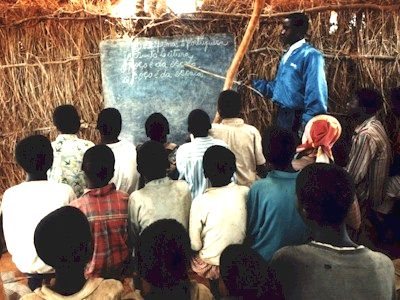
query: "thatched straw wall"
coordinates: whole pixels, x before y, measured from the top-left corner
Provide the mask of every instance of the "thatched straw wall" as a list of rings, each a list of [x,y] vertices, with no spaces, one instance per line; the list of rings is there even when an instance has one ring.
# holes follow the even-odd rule
[[[208,0],[202,8],[210,13],[201,13],[179,19],[174,16],[153,20],[146,18],[131,20],[120,20],[105,15],[106,6],[85,5],[86,10],[73,13],[67,12],[83,7],[71,1],[54,15],[54,11],[60,8],[59,1],[43,1],[42,5],[30,1],[20,2],[12,7],[7,3],[0,4],[0,117],[2,127],[0,145],[0,194],[8,187],[22,180],[23,174],[15,164],[13,154],[16,141],[32,133],[39,132],[54,138],[56,134],[51,121],[52,110],[58,105],[68,103],[76,104],[84,122],[83,137],[97,141],[97,136],[93,126],[103,102],[102,95],[98,44],[101,40],[126,36],[156,36],[232,32],[240,43],[251,11],[251,1]],[[317,1],[279,1],[273,0],[267,5],[258,30],[250,47],[254,51],[246,54],[237,79],[244,80],[253,76],[273,78],[282,51],[278,38],[280,31],[279,24],[284,11],[300,7],[314,7],[310,12],[311,21],[310,40],[327,55],[326,59],[330,94],[330,109],[338,112],[342,111],[354,88],[362,86],[374,86],[386,93],[388,88],[400,84],[400,27],[399,6],[388,6],[398,1],[376,1],[371,5],[349,3],[335,8],[339,15],[339,29],[334,35],[329,34],[330,7],[315,8]],[[244,90],[246,101],[244,116],[247,121],[262,130],[270,120],[270,103]],[[326,3],[336,5],[345,1],[332,1]],[[353,26],[349,25],[356,14],[357,18]]]

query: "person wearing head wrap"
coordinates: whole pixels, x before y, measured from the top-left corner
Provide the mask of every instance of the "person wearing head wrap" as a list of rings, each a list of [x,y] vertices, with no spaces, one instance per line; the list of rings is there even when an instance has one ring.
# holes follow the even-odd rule
[[[105,280],[101,278],[93,278],[86,280],[84,276],[84,270],[86,265],[91,259],[93,253],[92,236],[89,223],[86,217],[78,208],[67,206],[54,211],[42,219],[36,228],[34,236],[34,244],[39,257],[47,264],[51,266],[55,269],[56,276],[54,284],[38,288],[32,293],[25,296],[20,299],[27,300],[54,299],[69,299],[73,300],[77,299],[120,299],[123,292],[123,286],[119,281],[113,280]]]
[[[302,139],[302,144],[297,147],[297,157],[292,163],[293,168],[298,171],[302,169],[306,166],[314,162],[329,163],[335,161],[332,152],[332,147],[339,138],[341,134],[342,130],[340,123],[335,117],[327,115],[319,115],[314,117],[306,124]]]
[[[319,115],[314,117],[306,124],[302,139],[302,144],[298,146],[296,151],[297,153],[296,157],[292,162],[293,170],[300,171],[307,166],[314,163],[333,163],[334,159],[332,149],[334,145],[340,137],[342,132],[342,128],[340,122],[335,117],[328,115]],[[351,227],[357,230],[360,226],[361,218],[359,205],[357,199],[355,199],[349,211],[346,223]]]

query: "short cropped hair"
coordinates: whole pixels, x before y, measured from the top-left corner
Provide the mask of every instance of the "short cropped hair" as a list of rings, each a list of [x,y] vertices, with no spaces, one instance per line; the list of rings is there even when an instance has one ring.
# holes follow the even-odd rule
[[[74,134],[78,132],[80,127],[80,119],[78,113],[76,109],[73,105],[61,105],[56,108],[53,113],[53,122],[56,127],[61,133],[68,134]]]
[[[52,166],[53,160],[53,150],[49,139],[42,135],[33,135],[28,137],[21,140],[16,146],[15,151],[15,155],[17,163],[28,173],[37,173],[46,172]]]
[[[183,225],[172,219],[163,219],[155,222],[143,230],[139,238],[138,249],[138,260],[139,274],[148,282],[154,286],[162,289],[171,288],[183,281],[188,281],[187,270],[189,266],[190,255],[191,251],[189,235]]]
[[[291,27],[301,34],[304,35],[307,33],[309,26],[309,19],[307,15],[303,13],[294,13],[287,16],[288,17],[286,18],[290,20]]]
[[[201,136],[208,135],[208,132],[211,128],[211,124],[209,115],[204,111],[200,109],[196,109],[192,111],[191,111],[188,117],[188,131],[194,135],[196,136],[200,135]]]
[[[383,100],[381,94],[375,89],[367,88],[363,88],[356,91],[355,95],[360,107],[364,108],[367,114],[372,115],[374,114],[381,109],[383,102]]]
[[[138,170],[140,174],[146,177],[152,177],[163,172],[167,173],[166,172],[169,166],[168,154],[163,144],[151,140],[146,142],[138,148],[137,155],[137,164]]]
[[[170,133],[169,124],[169,123],[165,116],[160,113],[152,113],[147,119],[145,123],[145,126],[146,134],[150,139],[158,141],[163,137]]]
[[[237,297],[241,297],[244,299],[269,299],[266,296],[267,274],[267,267],[266,263],[258,253],[249,247],[237,244],[233,244],[226,247],[223,251],[220,258],[220,269],[221,277],[231,296]]]
[[[242,107],[242,100],[240,95],[238,92],[231,90],[226,90],[222,92],[221,92],[218,99],[218,111],[222,119],[223,118],[231,118],[238,117],[240,114]]]
[[[217,145],[215,145],[208,148],[205,153],[203,157],[203,164],[204,174],[206,178],[216,178],[227,179],[231,178],[236,170],[236,158],[233,152],[225,147]]]
[[[264,155],[267,161],[275,167],[283,169],[287,168],[290,164],[296,152],[296,140],[292,132],[282,128],[273,126],[266,130],[263,136],[262,142],[263,150]]]
[[[343,169],[333,164],[315,163],[304,168],[297,177],[296,184],[296,192],[299,203],[299,209],[303,208],[306,212],[307,218],[314,221],[321,226],[332,225],[340,225],[346,217],[350,207],[354,201],[355,189],[353,181],[350,175]]]
[[[95,182],[99,182],[105,184],[109,182],[113,176],[114,172],[115,159],[114,155],[112,151],[108,146],[104,145],[97,145],[88,149],[85,153],[83,157],[82,165],[82,169],[87,177],[91,180]]]
[[[121,131],[122,123],[122,118],[120,113],[118,109],[114,108],[105,108],[99,113],[97,123],[97,127],[96,127],[99,131],[101,135],[106,136],[118,137]]]
[[[58,209],[49,214],[40,221],[35,230],[34,237],[34,244],[39,257],[47,264],[55,268],[67,268],[73,265],[79,264],[83,268],[91,258],[93,253],[92,238],[90,226],[86,216],[77,208],[69,206],[65,206]]]

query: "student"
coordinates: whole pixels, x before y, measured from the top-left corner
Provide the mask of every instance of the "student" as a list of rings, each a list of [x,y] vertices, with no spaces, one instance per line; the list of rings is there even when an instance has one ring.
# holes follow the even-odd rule
[[[137,160],[139,172],[147,184],[141,189],[132,193],[129,198],[129,209],[128,216],[130,224],[130,234],[131,242],[136,246],[138,237],[146,227],[158,220],[166,218],[178,220],[187,230],[188,226],[190,207],[192,200],[188,184],[184,181],[180,180],[172,180],[166,176],[166,171],[169,165],[167,153],[161,143],[153,141],[147,141],[139,148]]]
[[[180,223],[175,220],[169,219],[163,219],[155,222],[146,228],[141,235],[138,247],[139,274],[142,279],[143,291],[136,290],[133,299],[177,299],[200,300],[214,299],[210,291],[203,285],[190,280],[187,272],[190,261],[190,242],[188,234],[185,228]]]
[[[296,199],[295,188],[298,172],[294,171],[291,164],[296,148],[296,144],[294,134],[287,130],[276,127],[271,127],[266,133],[263,140],[263,148],[264,154],[267,160],[274,169],[267,174],[266,178],[255,182],[252,186],[249,193],[247,204],[247,243],[267,261],[270,261],[274,253],[279,249],[288,245],[296,245],[306,243],[309,238],[309,231],[300,216],[296,208]]]
[[[20,271],[28,275],[28,284],[31,290],[34,290],[42,285],[43,280],[53,276],[53,269],[42,261],[38,256],[33,243],[34,230],[41,219],[49,213],[61,207],[66,205],[72,200],[76,198],[74,192],[71,187],[66,184],[48,181],[46,173],[51,166],[53,161],[53,151],[50,141],[45,137],[41,135],[34,135],[21,140],[17,145],[15,151],[16,161],[24,170],[27,174],[26,181],[7,189],[4,194],[2,203],[3,225],[5,239],[8,251],[12,256],[12,260]]]
[[[208,187],[208,183],[204,175],[202,164],[204,152],[212,145],[219,145],[227,147],[226,143],[221,140],[215,139],[208,135],[211,128],[210,118],[206,112],[200,109],[195,109],[188,115],[188,131],[195,137],[191,142],[181,145],[177,151],[176,158],[177,169],[179,173],[179,179],[183,179],[188,183],[191,190],[191,194],[193,199],[204,192],[204,190]]]
[[[228,291],[228,297],[223,299],[240,300],[245,300],[268,299],[267,290],[267,284],[268,280],[267,275],[267,264],[257,252],[246,246],[237,244],[233,244],[225,248],[221,255],[220,262],[220,271],[223,282]]]
[[[167,136],[170,132],[169,123],[165,116],[160,113],[154,113],[148,117],[145,123],[146,134],[150,139],[150,140],[159,142],[163,144],[166,150],[168,155],[168,159],[170,164],[167,170],[168,176],[172,179],[178,179],[178,174],[176,168],[176,152],[179,146],[174,143],[167,140]]]
[[[54,161],[52,166],[48,173],[49,179],[56,182],[60,182],[68,184],[73,188],[75,193],[78,197],[82,195],[86,186],[82,170],[81,169],[82,159],[86,150],[95,145],[90,141],[78,138],[77,134],[80,128],[80,119],[76,109],[73,105],[61,105],[54,110],[53,117],[53,122],[57,129],[60,133],[52,144],[54,155]]]
[[[227,245],[243,242],[246,231],[246,201],[249,188],[245,186],[241,186],[231,182],[232,176],[236,169],[235,155],[228,149],[222,146],[212,146],[206,150],[203,159],[204,176],[210,180],[212,187],[207,189],[204,193],[193,200],[192,206],[190,212],[190,220],[189,231],[192,249],[197,252],[197,256],[192,261],[192,270],[202,277],[210,279],[215,279],[219,278],[220,255]]]
[[[242,101],[240,95],[236,92],[232,90],[226,90],[221,93],[218,100],[218,112],[222,120],[221,124],[213,124],[210,134],[213,138],[224,140],[236,157],[237,169],[237,184],[249,186],[257,179],[257,173],[262,174],[264,170],[265,159],[262,153],[261,138],[259,131],[254,127],[244,123],[244,120],[239,117],[242,107]]]
[[[384,200],[384,184],[388,177],[390,164],[391,152],[390,142],[383,124],[377,117],[378,113],[382,106],[383,101],[381,96],[376,90],[370,89],[362,89],[357,91],[355,97],[350,104],[352,108],[351,112],[358,123],[353,136],[352,145],[349,162],[346,168],[353,179],[355,183],[357,197],[361,204],[364,217],[370,214],[377,210]]]
[[[91,262],[88,264],[85,275],[88,277],[98,277],[119,279],[123,277],[125,270],[128,266],[131,248],[128,245],[128,225],[127,216],[129,195],[122,191],[116,190],[115,183],[109,183],[114,174],[114,155],[110,148],[104,145],[96,145],[86,151],[83,158],[82,167],[88,189],[80,198],[70,203],[70,205],[80,209],[85,214],[89,221],[93,237],[94,251]]]
[[[316,162],[329,163],[335,163],[333,152],[333,148],[336,142],[340,139],[342,131],[342,127],[338,120],[335,117],[327,115],[319,115],[312,118],[305,127],[302,139],[302,144],[298,146],[296,150],[297,154],[292,163],[293,170],[300,171],[306,166]],[[361,224],[361,214],[357,198],[355,198],[348,215],[346,219],[346,224],[357,231]]]
[[[84,272],[86,263],[90,261],[93,252],[92,237],[90,227],[86,217],[79,209],[68,206],[56,210],[45,217],[38,225],[35,231],[34,240],[35,246],[39,255],[43,261],[54,267],[56,274],[55,282],[49,286],[44,286],[36,290],[32,293],[23,297],[22,300],[59,299],[65,299],[78,300],[85,299],[89,300],[93,299],[121,299],[123,288],[122,284],[118,281],[114,280],[105,280],[101,278],[95,278],[85,279]]]
[[[395,299],[394,278],[394,268],[390,259],[384,255],[357,244],[349,238],[344,221],[354,197],[354,185],[352,180],[345,170],[337,166],[329,164],[317,163],[308,166],[301,171],[296,181],[296,192],[298,199],[298,210],[312,231],[313,241],[305,245],[284,247],[275,254],[271,262],[272,278],[276,278],[279,286],[274,290],[281,290],[285,299]]]
[[[139,175],[137,171],[136,155],[136,147],[130,142],[126,140],[119,140],[118,137],[121,131],[122,121],[120,112],[114,108],[107,108],[102,110],[99,114],[97,122],[97,129],[99,130],[101,138],[101,143],[107,145],[113,152],[115,158],[114,175],[111,180],[115,185],[117,190],[120,190],[130,194],[137,188],[138,180]]]

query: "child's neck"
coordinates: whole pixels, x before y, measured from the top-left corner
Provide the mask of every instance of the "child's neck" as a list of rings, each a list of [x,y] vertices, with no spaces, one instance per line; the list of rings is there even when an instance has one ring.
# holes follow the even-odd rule
[[[52,290],[61,295],[65,296],[69,296],[81,291],[84,286],[86,282],[84,275],[84,271],[81,267],[80,269],[56,270],[56,277],[55,284],[51,288]]]
[[[116,143],[120,141],[118,138],[118,137],[102,136],[101,137],[101,144],[112,144]]]
[[[157,175],[146,177],[145,178],[145,182],[147,183],[152,181],[155,180],[161,179],[166,177],[166,171],[165,174],[161,174],[161,173]]]
[[[28,182],[31,181],[40,181],[47,180],[47,174],[45,173],[27,173],[26,181]]]
[[[232,182],[230,180],[226,181],[226,180],[221,181],[215,180],[211,180],[210,178],[211,186],[216,188],[221,187],[223,187],[228,185]]]
[[[336,227],[332,226],[327,226],[318,228],[313,230],[313,237],[315,241],[327,244],[338,247],[357,247],[358,245],[352,241],[348,235],[347,229],[344,223]]]
[[[279,171],[290,173],[294,173],[297,172],[297,171],[293,169],[291,162],[289,165],[285,167],[281,167],[273,166],[273,169]]]

